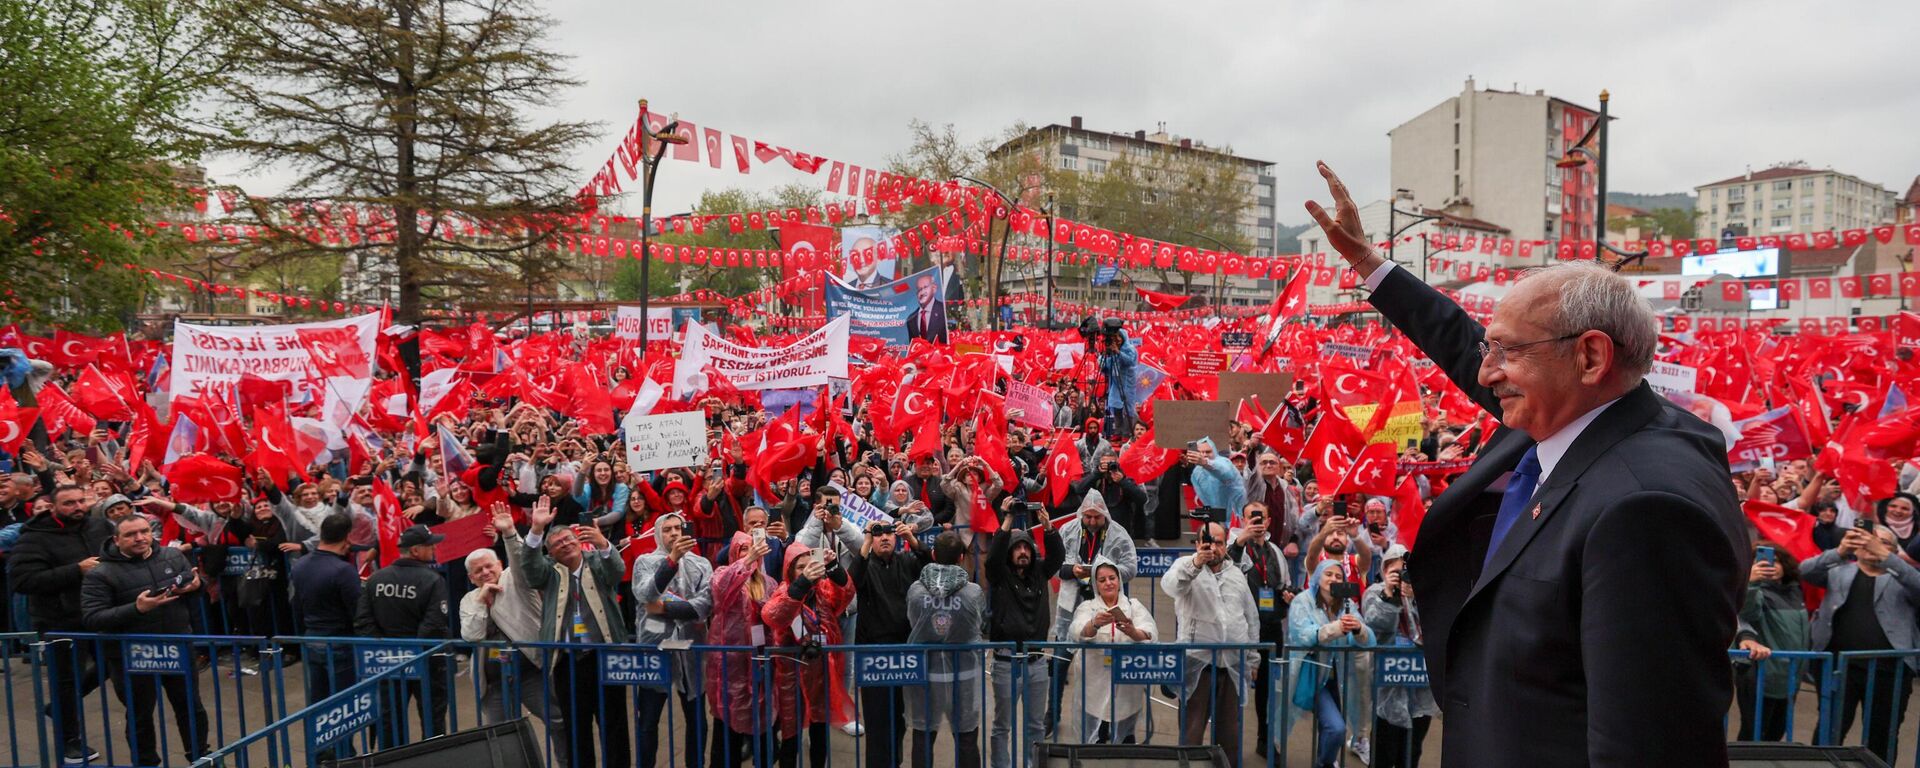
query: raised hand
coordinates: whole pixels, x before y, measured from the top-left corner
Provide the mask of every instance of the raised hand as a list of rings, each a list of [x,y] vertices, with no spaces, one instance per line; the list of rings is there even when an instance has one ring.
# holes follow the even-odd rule
[[[1316,166],[1326,182],[1335,202],[1335,211],[1330,215],[1318,202],[1308,201],[1305,205],[1307,210],[1324,231],[1331,246],[1364,278],[1385,261],[1373,251],[1360,218],[1359,211],[1342,181],[1323,161]]]
[[[557,514],[552,508],[550,498],[543,495],[537,499],[529,513],[530,526],[541,531],[545,531],[555,518]]]
[[[513,530],[513,521],[510,509],[505,502],[494,502],[491,507],[493,529],[499,534],[503,535]]]
[[[674,540],[666,556],[669,561],[677,564],[687,554],[693,551],[698,542],[691,535],[684,535]]]

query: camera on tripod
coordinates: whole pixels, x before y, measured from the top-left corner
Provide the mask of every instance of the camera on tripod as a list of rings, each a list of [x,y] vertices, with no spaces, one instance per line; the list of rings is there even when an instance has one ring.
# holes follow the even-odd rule
[[[1096,341],[1103,340],[1107,349],[1116,349],[1125,342],[1124,323],[1120,318],[1107,318],[1102,321],[1096,322],[1095,318],[1087,317],[1082,320],[1078,331],[1087,345],[1092,348]]]

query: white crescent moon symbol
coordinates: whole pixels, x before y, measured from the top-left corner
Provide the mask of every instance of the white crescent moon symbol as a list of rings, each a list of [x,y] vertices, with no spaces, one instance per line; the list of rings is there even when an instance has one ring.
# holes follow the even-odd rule
[[[4,428],[5,432],[0,432],[0,446],[7,446],[12,444],[20,437],[22,430],[19,424],[10,420],[0,420],[0,428]]]
[[[72,348],[78,341],[70,339],[61,344],[61,351],[63,355],[70,357],[75,357],[79,354],[74,352]]]
[[[285,454],[286,452],[281,448],[273,443],[271,439],[271,430],[262,428],[259,432],[261,441],[266,448],[274,452]]]
[[[226,477],[212,477],[207,479],[209,483],[217,481],[225,484],[226,490],[222,493],[217,494],[218,498],[227,499],[241,495],[239,486],[233,479]]]
[[[1855,406],[1864,407],[1867,403],[1867,397],[1865,391],[1855,390],[1848,395]]]
[[[1335,382],[1335,389],[1344,395],[1351,394],[1358,392],[1356,388],[1348,387],[1345,382],[1348,378],[1353,378],[1353,374],[1343,374],[1336,377]]]

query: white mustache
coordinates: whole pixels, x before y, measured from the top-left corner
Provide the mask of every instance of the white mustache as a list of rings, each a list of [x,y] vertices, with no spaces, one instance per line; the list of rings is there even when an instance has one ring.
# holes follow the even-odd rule
[[[1522,396],[1522,393],[1518,389],[1510,387],[1496,387],[1493,391],[1497,398],[1502,398],[1516,396]]]

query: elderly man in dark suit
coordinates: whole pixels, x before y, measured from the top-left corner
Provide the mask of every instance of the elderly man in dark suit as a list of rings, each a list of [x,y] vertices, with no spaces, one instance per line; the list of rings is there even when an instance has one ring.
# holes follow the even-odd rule
[[[1452,301],[1372,251],[1353,202],[1336,175],[1321,164],[1338,209],[1306,203],[1334,247],[1372,289],[1371,304],[1445,370],[1452,381],[1505,425],[1484,446],[1471,468],[1436,500],[1419,531],[1409,568],[1423,606],[1422,625],[1432,688],[1444,712],[1443,764],[1452,766],[1726,766],[1725,718],[1733,690],[1726,650],[1732,640],[1751,551],[1719,431],[1655,394],[1644,381],[1656,342],[1655,319],[1630,282],[1593,263],[1563,264],[1535,271],[1513,287],[1484,329]]]

